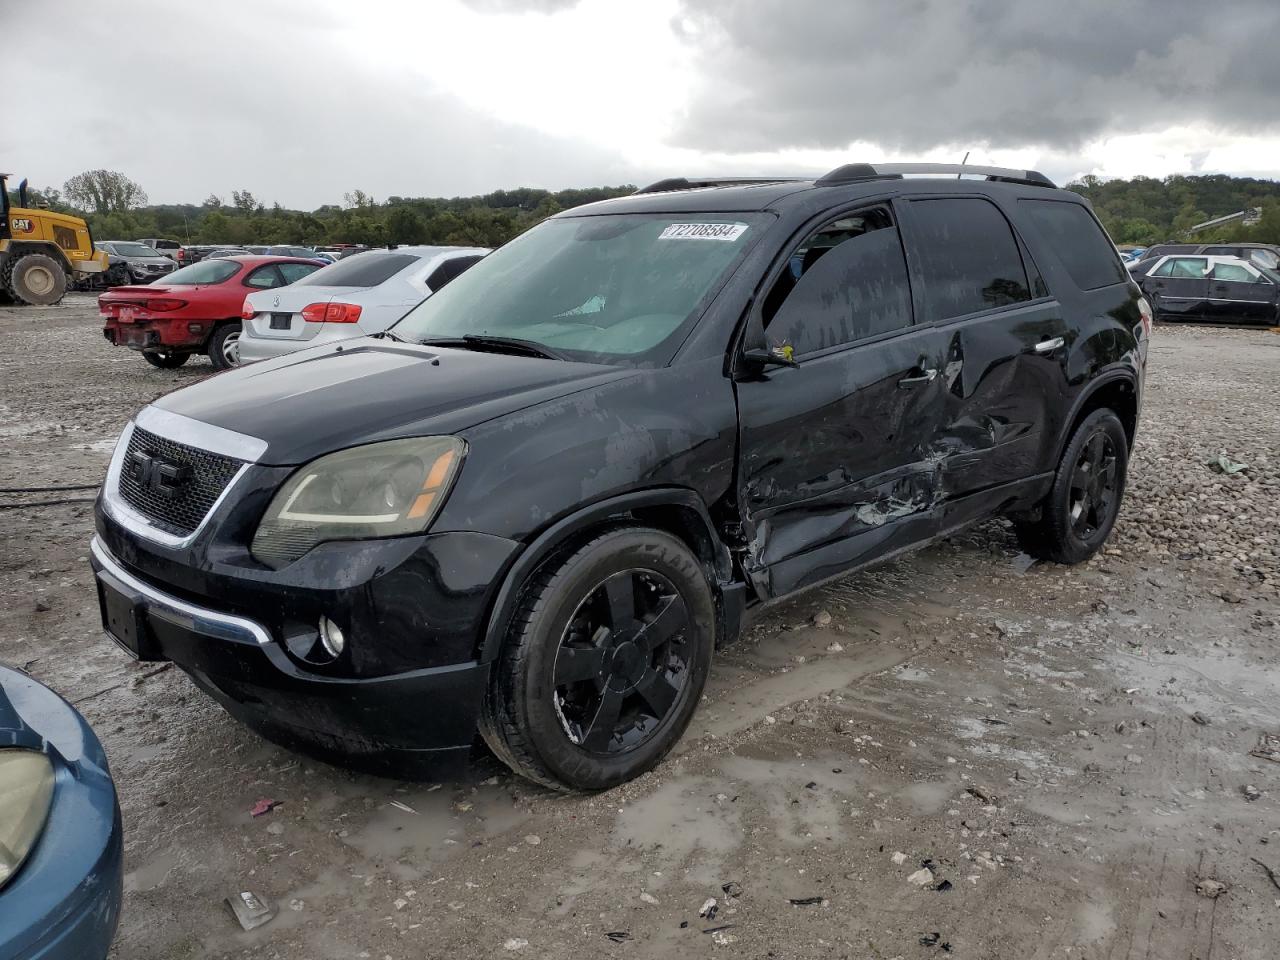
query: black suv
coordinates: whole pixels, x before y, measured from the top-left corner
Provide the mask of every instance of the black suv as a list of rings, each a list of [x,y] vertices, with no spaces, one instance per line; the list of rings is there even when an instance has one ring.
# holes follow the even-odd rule
[[[493,253],[381,335],[317,348],[219,375],[165,396],[139,412],[122,435],[98,501],[92,559],[107,633],[141,659],[172,659],[235,716],[277,741],[401,776],[466,757],[478,734],[518,773],[561,788],[606,789],[653,767],[680,736],[697,705],[716,647],[734,639],[759,607],[1001,513],[1011,517],[1028,552],[1066,564],[1088,559],[1108,537],[1120,505],[1141,397],[1151,313],[1085,201],[1034,172],[965,166],[848,164],[817,180],[663,181],[629,196],[557,214]]]

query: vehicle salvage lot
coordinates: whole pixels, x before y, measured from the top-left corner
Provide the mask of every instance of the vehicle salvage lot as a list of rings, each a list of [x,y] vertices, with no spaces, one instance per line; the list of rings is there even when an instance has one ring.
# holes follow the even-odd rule
[[[483,760],[466,783],[429,786],[352,775],[273,747],[233,722],[176,671],[132,663],[101,635],[86,554],[92,523],[89,503],[0,510],[0,660],[24,668],[75,703],[103,738],[121,794],[126,834],[126,904],[114,955],[122,958],[281,957],[694,956],[1068,958],[1264,957],[1280,933],[1280,869],[1280,763],[1253,754],[1262,735],[1280,733],[1280,337],[1268,331],[1160,327],[1155,331],[1143,419],[1127,501],[1108,553],[1077,569],[1025,564],[1004,525],[990,525],[774,609],[715,663],[706,699],[676,754],[653,773],[605,795],[564,797],[531,786]],[[167,372],[103,341],[92,297],[72,296],[57,308],[0,308],[7,349],[0,359],[0,487],[97,483],[125,418],[142,403],[212,372],[205,360]],[[272,900],[280,914],[263,928],[242,933],[222,899],[244,889]],[[1221,451],[1249,469],[1228,476],[1207,466]],[[0,495],[2,505],[88,495]],[[1198,881],[1226,884],[1216,899],[1196,893]],[[280,805],[256,819],[249,812],[263,798]],[[708,897],[718,900],[714,916],[698,917]]]

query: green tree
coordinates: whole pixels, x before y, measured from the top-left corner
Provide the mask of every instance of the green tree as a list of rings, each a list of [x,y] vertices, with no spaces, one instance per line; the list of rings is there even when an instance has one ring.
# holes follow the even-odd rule
[[[64,185],[63,190],[70,202],[81,209],[103,214],[124,211],[147,205],[148,198],[141,186],[120,172],[103,169],[84,171],[70,179]]]
[[[421,244],[427,241],[427,225],[421,216],[411,208],[401,206],[394,209],[388,214],[386,222],[386,232],[390,242],[400,244]]]

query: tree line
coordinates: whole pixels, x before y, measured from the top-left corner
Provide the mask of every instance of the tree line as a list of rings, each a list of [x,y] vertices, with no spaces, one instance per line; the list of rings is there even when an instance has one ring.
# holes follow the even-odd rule
[[[1176,175],[1162,179],[1138,177],[1128,180],[1105,180],[1091,175],[1070,184],[1068,188],[1088,198],[1116,244],[1147,244],[1188,238],[1188,228],[1211,219],[1251,208],[1262,208],[1262,222],[1247,228],[1236,222],[1196,233],[1193,239],[1203,242],[1251,242],[1280,243],[1280,185],[1277,181],[1224,175],[1183,176]]]
[[[394,196],[380,202],[359,188],[345,194],[341,204],[328,204],[310,212],[287,209],[276,203],[268,206],[247,190],[233,190],[228,198],[211,193],[201,204],[150,204],[142,187],[117,171],[93,170],[74,176],[60,189],[48,187],[29,189],[29,203],[85,217],[96,240],[130,240],[146,237],[172,238],[190,244],[258,245],[351,243],[378,246],[389,244],[437,244],[497,247],[544,218],[568,208],[634,192],[632,185],[551,191],[529,188],[501,190],[479,196],[446,198],[413,198]],[[18,202],[16,190],[10,190],[14,204]]]
[[[389,197],[381,202],[358,188],[344,195],[342,203],[328,204],[308,212],[266,205],[248,190],[233,190],[228,198],[211,193],[201,204],[150,205],[144,188],[118,171],[90,170],[69,179],[61,189],[48,187],[29,191],[32,202],[85,216],[98,240],[168,237],[184,242],[234,245],[283,243],[432,244],[498,246],[544,218],[571,207],[633,192],[633,185],[551,191],[529,188],[497,191],[474,197],[434,198]],[[1066,187],[1088,198],[1115,241],[1121,244],[1147,244],[1184,238],[1191,225],[1256,206],[1264,211],[1260,223],[1247,228],[1238,223],[1195,234],[1196,240],[1280,243],[1280,182],[1224,175],[1174,176],[1159,179],[1146,177],[1106,180],[1090,175]]]

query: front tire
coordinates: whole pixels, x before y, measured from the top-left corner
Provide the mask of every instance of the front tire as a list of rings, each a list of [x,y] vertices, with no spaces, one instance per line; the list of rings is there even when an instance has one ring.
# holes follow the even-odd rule
[[[7,284],[11,293],[19,300],[30,305],[44,306],[58,303],[66,292],[67,276],[62,264],[49,255],[30,253],[18,259],[11,269]]]
[[[680,540],[656,529],[626,527],[605,532],[570,553],[546,564],[527,585],[494,670],[482,712],[481,733],[495,754],[517,773],[555,789],[593,791],[607,789],[639,776],[659,763],[684,732],[697,705],[708,674],[715,641],[715,606],[704,569]]]
[[[1024,550],[1033,557],[1065,564],[1080,563],[1094,555],[1105,544],[1118,515],[1127,479],[1128,441],[1124,428],[1113,411],[1105,408],[1094,411],[1077,427],[1061,458],[1051,489],[1041,506],[1040,519],[1033,521],[1015,521],[1015,531]]]
[[[152,366],[163,369],[175,369],[184,365],[189,358],[190,354],[167,351],[143,351],[143,357]]]
[[[214,368],[220,371],[240,366],[238,343],[242,333],[242,324],[238,322],[220,324],[211,335],[207,350],[207,354]]]

